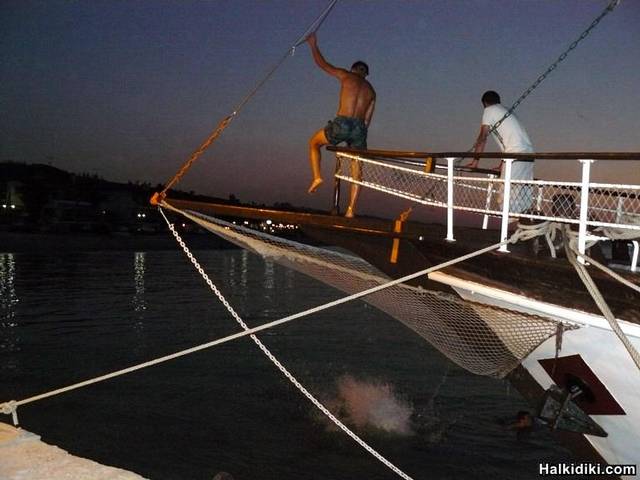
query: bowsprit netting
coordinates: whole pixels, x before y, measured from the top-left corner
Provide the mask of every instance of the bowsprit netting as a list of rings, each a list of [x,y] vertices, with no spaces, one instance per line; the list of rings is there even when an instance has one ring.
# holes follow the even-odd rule
[[[495,307],[467,302],[452,295],[403,284],[399,284],[363,297],[367,302],[400,321],[424,338],[455,363],[475,374],[502,378],[512,370],[534,349],[557,331],[558,323],[549,319]],[[239,226],[197,212],[178,210],[165,203],[163,205],[193,221],[215,234],[237,245],[294,270],[305,274],[346,293],[352,294],[388,283],[391,279],[361,258],[339,252],[302,244]]]

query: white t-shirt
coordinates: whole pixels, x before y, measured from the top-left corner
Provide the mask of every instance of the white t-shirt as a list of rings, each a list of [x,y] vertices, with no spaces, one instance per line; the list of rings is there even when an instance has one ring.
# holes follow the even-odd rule
[[[503,121],[497,129],[497,134],[493,132],[494,138],[503,152],[516,153],[529,153],[534,151],[531,141],[527,133],[520,123],[515,115],[513,113]],[[484,108],[482,120],[482,125],[492,126],[498,122],[506,114],[507,110],[505,107],[499,104],[495,104]]]

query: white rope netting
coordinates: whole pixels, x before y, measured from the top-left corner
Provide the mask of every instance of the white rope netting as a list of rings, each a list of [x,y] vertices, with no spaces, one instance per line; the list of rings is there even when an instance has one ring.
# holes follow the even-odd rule
[[[544,318],[495,307],[466,302],[455,296],[404,284],[400,284],[368,295],[362,299],[402,322],[428,341],[447,357],[462,367],[476,374],[502,378],[512,370],[534,349],[545,340],[556,333],[557,322]],[[289,268],[303,273],[349,294],[363,291],[390,281],[388,277],[361,258],[335,251],[299,243],[246,228],[192,211],[174,210],[210,231],[235,244]]]

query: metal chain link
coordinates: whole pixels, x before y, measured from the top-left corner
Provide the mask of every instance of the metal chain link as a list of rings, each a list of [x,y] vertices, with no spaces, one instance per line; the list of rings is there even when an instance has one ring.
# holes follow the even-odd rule
[[[336,425],[368,452],[373,456],[403,479],[408,480],[414,480],[370,446],[336,417],[302,385],[253,333],[250,337],[268,358],[299,391],[306,397],[326,416]],[[159,210],[176,240],[186,255],[199,273],[216,296],[229,312],[232,316],[241,326],[245,331],[250,329],[233,308],[215,285],[196,259],[180,236],[175,227],[166,217],[161,207]]]
[[[620,0],[612,0],[603,11],[591,24],[556,60],[543,74],[539,76],[536,80],[513,104],[501,119],[492,126],[490,128],[489,133],[497,133],[497,129],[508,117],[512,115],[515,110],[526,97],[535,90],[560,63],[565,60],[569,53],[576,48],[579,43],[587,37],[590,33],[600,22],[603,18],[614,10],[620,2]]]

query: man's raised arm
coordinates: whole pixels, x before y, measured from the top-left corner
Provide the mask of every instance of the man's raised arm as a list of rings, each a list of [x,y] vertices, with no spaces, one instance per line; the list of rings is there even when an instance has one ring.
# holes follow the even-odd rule
[[[338,68],[328,63],[324,58],[319,49],[317,44],[317,40],[315,32],[310,34],[307,38],[307,42],[309,43],[314,61],[320,68],[329,74],[336,77],[341,78],[343,74],[347,73],[344,69]]]

